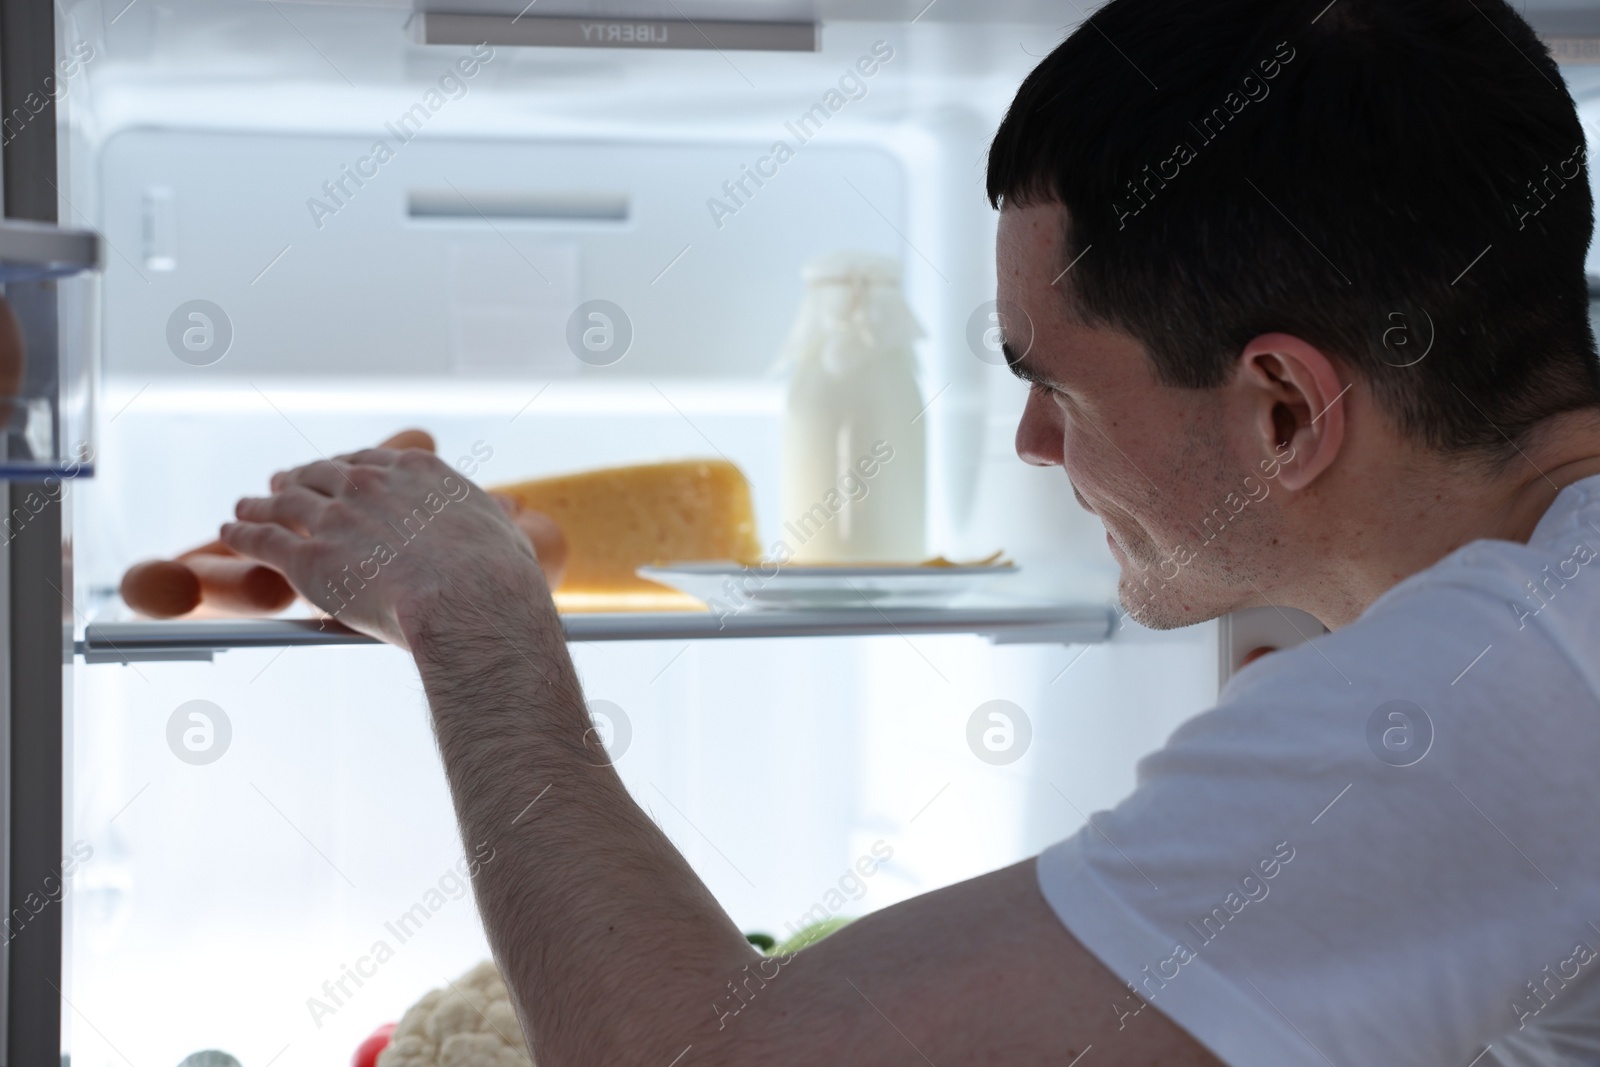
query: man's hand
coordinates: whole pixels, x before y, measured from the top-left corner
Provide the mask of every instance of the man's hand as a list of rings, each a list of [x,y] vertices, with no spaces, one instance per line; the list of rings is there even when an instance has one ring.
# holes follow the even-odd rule
[[[356,452],[273,475],[270,497],[240,499],[236,507],[237,522],[223,525],[221,538],[232,550],[282,571],[302,596],[347,626],[408,649],[408,627],[440,603],[472,605],[513,595],[530,604],[549,597],[538,563],[528,542],[501,505],[430,452],[379,448]]]

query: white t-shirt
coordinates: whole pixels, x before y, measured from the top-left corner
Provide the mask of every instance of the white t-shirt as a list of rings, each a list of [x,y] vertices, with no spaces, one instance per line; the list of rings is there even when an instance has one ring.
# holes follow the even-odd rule
[[[1217,706],[1183,723],[1160,750],[1140,761],[1135,792],[1037,860],[1041,891],[1066,927],[1134,991],[1105,1009],[1124,1021],[1148,1002],[1233,1067],[1522,1067],[1600,1062],[1600,476],[1564,488],[1527,543],[1475,541],[1390,589],[1349,626],[1257,661],[1230,679]]]

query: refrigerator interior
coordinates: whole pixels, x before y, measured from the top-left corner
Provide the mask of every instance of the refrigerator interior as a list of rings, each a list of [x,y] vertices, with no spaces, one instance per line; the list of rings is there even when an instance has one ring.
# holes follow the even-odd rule
[[[929,467],[929,550],[961,559],[1003,549],[1022,565],[1015,597],[1114,605],[1115,571],[1097,522],[1077,508],[1062,472],[1026,467],[1011,447],[1026,388],[968,344],[971,316],[994,297],[993,214],[982,195],[986,143],[1019,81],[1076,20],[1042,13],[1036,20],[825,21],[816,53],[496,48],[465,76],[473,48],[414,44],[403,8],[248,0],[85,0],[60,6],[59,51],[80,60],[63,85],[62,223],[99,229],[106,241],[95,477],[70,493],[78,623],[120,614],[114,588],[127,565],[202,543],[272,471],[368,445],[408,425],[432,430],[446,459],[480,456],[482,485],[615,463],[725,455],[751,478],[763,546],[783,537],[779,489],[784,382],[772,369],[801,296],[800,265],[839,247],[890,254],[903,264],[907,297],[927,335],[918,345]],[[420,686],[405,654],[386,647],[233,650],[204,661],[76,665],[72,682],[66,841],[91,853],[70,881],[63,1046],[81,1067],[175,1064],[197,1049],[226,1049],[246,1067],[340,1064],[372,1029],[487,955]],[[1126,622],[1104,644],[993,644],[975,635],[576,644],[571,648],[623,778],[743,929],[783,935],[809,913],[857,915],[1033,855],[1130,791],[1136,760],[1217,695],[1217,627],[1154,634]],[[597,298],[623,308],[634,337],[625,357],[602,367],[577,360],[564,342],[572,309]],[[967,741],[974,712],[995,699],[1020,708],[1031,740],[1013,763],[986,763]],[[197,699],[218,709],[219,758],[187,763],[168,740],[174,715]],[[214,361],[186,360],[170,338],[194,300],[215,308]],[[762,183],[727,192],[782,139],[794,149]],[[870,879],[850,871],[876,845],[893,854]],[[801,142],[792,125],[821,102],[827,117]],[[1593,122],[1592,82],[1573,81]]]

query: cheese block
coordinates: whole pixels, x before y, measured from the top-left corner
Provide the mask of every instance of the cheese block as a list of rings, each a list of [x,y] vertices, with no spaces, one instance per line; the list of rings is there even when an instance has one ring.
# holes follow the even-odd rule
[[[701,610],[702,601],[635,575],[638,566],[695,561],[730,561],[751,565],[761,558],[749,485],[739,468],[725,460],[691,460],[602,469],[493,487],[490,491],[514,498],[520,505],[548,515],[562,530],[569,549],[564,577],[554,591],[557,607],[564,611]]]

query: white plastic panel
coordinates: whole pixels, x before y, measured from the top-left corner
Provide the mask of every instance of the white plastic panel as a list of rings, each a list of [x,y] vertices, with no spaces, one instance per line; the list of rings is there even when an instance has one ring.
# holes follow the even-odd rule
[[[133,130],[114,137],[103,156],[105,233],[112,247],[106,280],[107,368],[112,375],[191,381],[223,378],[503,374],[618,377],[763,376],[771,367],[800,300],[799,266],[815,254],[847,246],[903,256],[904,177],[895,156],[879,148],[804,145],[761,186],[746,177],[743,195],[722,189],[770,154],[772,141],[714,145],[465,141],[420,137],[407,144],[376,122],[372,136],[273,136]],[[568,345],[566,323],[581,301],[611,300],[631,319],[634,341],[624,357],[608,366],[582,362]],[[626,220],[496,218],[494,204],[508,196],[607,195],[628,203]],[[216,305],[232,337],[227,349],[179,354],[170,340],[172,318],[197,299]],[[482,215],[413,218],[408,208],[412,194],[443,191],[485,208]],[[392,145],[393,157],[378,163],[377,141]],[[714,216],[712,199],[734,210]]]

